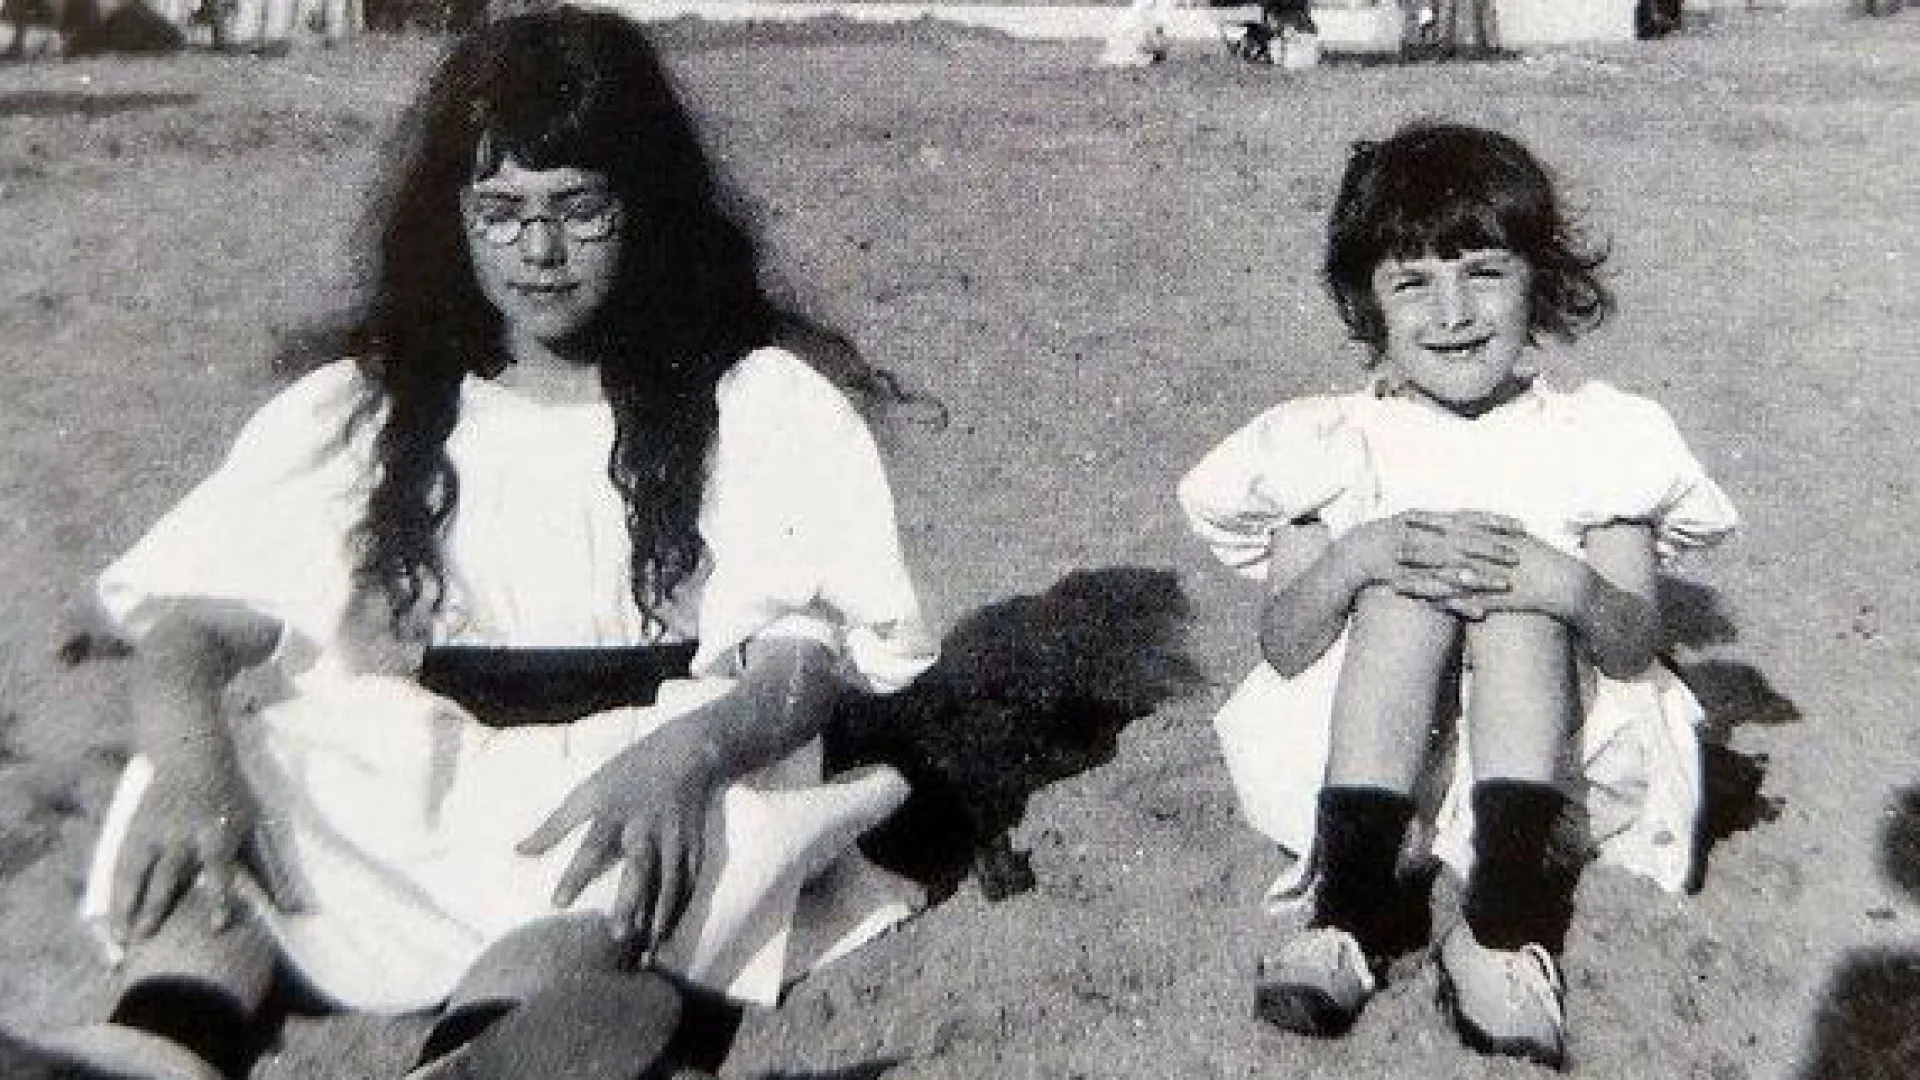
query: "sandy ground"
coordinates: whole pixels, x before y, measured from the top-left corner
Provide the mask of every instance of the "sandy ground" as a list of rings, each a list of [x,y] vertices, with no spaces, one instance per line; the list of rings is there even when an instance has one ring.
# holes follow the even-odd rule
[[[1622,315],[1584,348],[1579,369],[1662,399],[1748,516],[1744,534],[1675,579],[1676,655],[1712,710],[1714,798],[1703,887],[1678,898],[1602,871],[1588,874],[1567,961],[1576,1076],[1672,1078],[1887,1078],[1920,1075],[1920,697],[1912,371],[1920,229],[1910,152],[1920,141],[1920,15],[1866,22],[1829,14],[1740,17],[1659,44],[1467,66],[1329,66],[1297,77],[1244,67],[1196,45],[1151,71],[1097,71],[1091,45],[1035,45],[933,28],[671,30],[675,59],[797,296],[951,411],[944,430],[902,422],[888,433],[908,540],[953,652],[907,722],[929,771],[1030,857],[1034,888],[993,902],[971,877],[915,922],[747,1019],[727,1077],[1507,1077],[1533,1071],[1461,1050],[1433,1005],[1431,968],[1407,962],[1348,1039],[1321,1044],[1265,1032],[1249,1018],[1249,965],[1273,932],[1256,905],[1271,857],[1237,819],[1206,719],[1253,659],[1252,596],[1186,536],[1169,502],[1173,480],[1210,442],[1274,399],[1353,383],[1356,369],[1314,279],[1318,237],[1346,143],[1416,114],[1455,115],[1516,131],[1556,165],[1591,224],[1610,236]],[[93,829],[125,746],[121,663],[59,655],[90,577],[212,463],[246,412],[272,390],[272,334],[348,301],[356,208],[384,130],[433,51],[423,40],[372,40],[272,61],[204,56],[0,66],[0,462],[0,1024],[29,1032],[97,1016],[107,985],[70,913]],[[295,1016],[256,1077],[393,1076],[410,1054],[418,1022]],[[966,852],[924,838],[918,847],[950,886]]]

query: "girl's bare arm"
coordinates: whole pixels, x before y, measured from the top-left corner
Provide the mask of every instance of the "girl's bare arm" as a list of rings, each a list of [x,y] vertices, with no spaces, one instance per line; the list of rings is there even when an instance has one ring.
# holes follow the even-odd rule
[[[1621,679],[1636,677],[1654,661],[1659,645],[1660,632],[1657,587],[1657,566],[1652,527],[1641,523],[1617,522],[1591,528],[1584,536],[1585,562],[1518,531],[1503,534],[1511,556],[1503,565],[1487,562],[1475,567],[1480,577],[1472,591],[1452,605],[1470,617],[1485,611],[1537,611],[1558,619],[1574,630],[1583,650],[1602,674]]]
[[[1264,659],[1283,676],[1295,677],[1319,659],[1343,631],[1355,596],[1366,581],[1333,545],[1327,525],[1317,519],[1286,522],[1275,529],[1270,542],[1268,592],[1260,613],[1259,642]]]
[[[200,876],[213,898],[216,920],[224,920],[230,912],[232,878],[238,853],[254,825],[254,804],[241,776],[220,704],[225,688],[235,675],[269,657],[281,630],[277,621],[230,602],[183,599],[170,607],[136,648],[130,696],[135,748],[155,764],[155,779],[131,825],[115,873],[112,928],[119,937],[150,934],[162,924],[182,891]]]
[[[1652,528],[1640,523],[1614,523],[1589,530],[1584,540],[1589,576],[1566,617],[1599,671],[1613,678],[1631,678],[1645,671],[1653,663],[1661,643],[1657,563]]]
[[[725,696],[662,727],[650,737],[614,757],[578,786],[519,847],[522,854],[539,855],[584,824],[586,834],[555,889],[554,904],[567,907],[594,880],[618,864],[622,869],[612,916],[613,931],[622,938],[635,934],[647,949],[671,933],[690,901],[705,857],[706,816],[716,793],[726,784],[787,756],[820,734],[845,688],[836,673],[837,656],[823,645],[804,639],[776,638],[748,643],[741,680]]]
[[[838,655],[823,645],[805,638],[774,638],[753,640],[746,645],[745,670],[732,695],[741,699],[741,707],[716,711],[704,717],[699,739],[719,781],[728,782],[783,759],[819,735],[847,689],[837,673]]]
[[[1275,530],[1271,543],[1268,597],[1261,615],[1260,642],[1265,659],[1284,676],[1296,676],[1319,658],[1342,633],[1356,597],[1368,587],[1379,587],[1445,607],[1477,587],[1482,566],[1504,567],[1509,555],[1504,537],[1489,530],[1459,527],[1451,513],[1409,511],[1359,525],[1336,539],[1319,519],[1286,523]]]

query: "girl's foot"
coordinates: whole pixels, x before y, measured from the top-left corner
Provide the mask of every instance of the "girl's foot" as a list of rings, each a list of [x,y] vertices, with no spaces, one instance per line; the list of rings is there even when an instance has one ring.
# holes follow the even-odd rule
[[[1357,940],[1348,932],[1330,927],[1317,927],[1295,934],[1276,953],[1260,958],[1254,1012],[1261,1019],[1284,1030],[1305,1035],[1334,1036],[1346,1033],[1378,986],[1374,973]]]
[[[1533,943],[1516,950],[1497,950],[1481,945],[1464,922],[1445,937],[1438,949],[1439,996],[1466,1044],[1481,1053],[1517,1057],[1557,1069],[1565,1068],[1566,1056],[1562,981],[1555,959],[1542,947]]]
[[[32,1048],[58,1070],[53,1075],[93,1080],[223,1080],[222,1074],[206,1061],[172,1040],[128,1026],[110,1023],[100,1023],[64,1031],[40,1041]]]

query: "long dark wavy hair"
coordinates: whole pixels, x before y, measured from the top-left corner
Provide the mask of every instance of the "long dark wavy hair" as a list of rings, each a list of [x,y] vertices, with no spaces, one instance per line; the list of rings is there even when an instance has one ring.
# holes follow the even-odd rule
[[[1352,337],[1371,346],[1377,356],[1386,341],[1384,318],[1372,284],[1373,271],[1387,258],[1454,257],[1467,250],[1508,249],[1525,260],[1533,270],[1529,325],[1534,334],[1570,339],[1599,325],[1614,308],[1612,295],[1596,274],[1607,253],[1581,236],[1558,198],[1551,175],[1521,143],[1501,133],[1461,124],[1416,120],[1382,142],[1361,142],[1354,145],[1331,215],[1324,277]]]
[[[756,244],[736,213],[654,46],[635,23],[618,15],[563,8],[499,20],[463,39],[437,68],[403,125],[372,226],[377,236],[370,297],[347,342],[370,379],[358,419],[378,424],[372,443],[376,476],[358,530],[357,587],[385,597],[397,616],[440,607],[447,587],[441,537],[459,502],[459,482],[444,446],[458,419],[461,383],[468,375],[495,377],[509,364],[502,319],[477,286],[459,203],[462,190],[509,158],[529,169],[571,167],[602,172],[621,206],[617,279],[607,300],[574,345],[594,356],[617,429],[607,471],[626,506],[634,599],[650,621],[699,564],[703,547],[696,528],[709,452],[717,425],[716,384],[748,351],[773,342],[797,343],[804,356],[862,406],[909,398],[886,371],[867,365],[841,335],[779,307],[763,289]]]

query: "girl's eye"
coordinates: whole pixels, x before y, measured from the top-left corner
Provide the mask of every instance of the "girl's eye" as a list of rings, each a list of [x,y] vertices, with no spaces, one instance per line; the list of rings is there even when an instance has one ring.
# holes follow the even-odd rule
[[[1388,291],[1395,294],[1402,294],[1412,292],[1424,287],[1426,283],[1425,279],[1414,277],[1391,278],[1387,284]]]
[[[485,222],[497,222],[512,219],[517,219],[520,213],[520,204],[515,200],[498,197],[477,196],[472,200],[471,211],[476,218]]]
[[[570,220],[581,221],[595,220],[611,213],[616,202],[608,193],[598,192],[579,196],[566,201],[560,209],[560,215]]]

